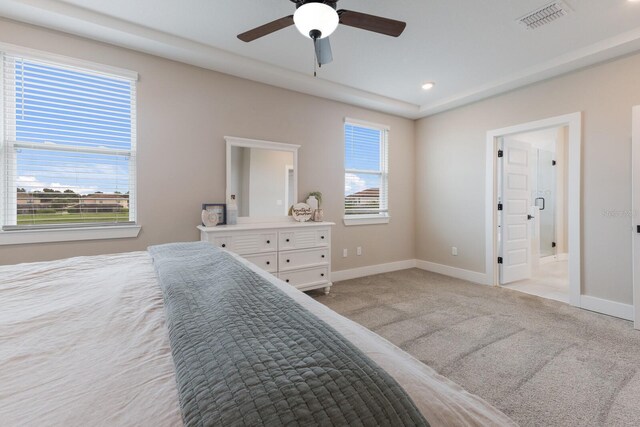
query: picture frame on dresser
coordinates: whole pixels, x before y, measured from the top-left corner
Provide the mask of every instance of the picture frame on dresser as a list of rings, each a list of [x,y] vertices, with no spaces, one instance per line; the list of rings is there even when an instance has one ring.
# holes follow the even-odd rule
[[[206,203],[202,205],[202,226],[212,226],[225,225],[227,221],[226,220],[226,204],[214,203]]]

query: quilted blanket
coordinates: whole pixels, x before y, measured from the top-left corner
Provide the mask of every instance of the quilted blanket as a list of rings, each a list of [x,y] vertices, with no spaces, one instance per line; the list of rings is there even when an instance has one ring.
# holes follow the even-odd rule
[[[153,246],[149,248],[163,293],[183,419],[186,426],[333,425],[368,426],[429,426],[406,392],[390,376],[336,331],[232,256],[204,242]]]

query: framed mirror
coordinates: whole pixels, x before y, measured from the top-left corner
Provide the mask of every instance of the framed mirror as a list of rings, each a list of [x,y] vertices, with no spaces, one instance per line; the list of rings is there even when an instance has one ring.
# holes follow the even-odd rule
[[[297,203],[298,185],[298,145],[233,137],[225,137],[226,145],[226,200],[228,201],[231,195],[235,195],[238,211],[238,222],[248,222],[274,220],[287,220],[290,206]]]

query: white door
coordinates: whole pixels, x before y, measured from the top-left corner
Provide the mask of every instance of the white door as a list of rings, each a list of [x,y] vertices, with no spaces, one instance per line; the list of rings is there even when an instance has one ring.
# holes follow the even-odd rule
[[[632,218],[633,234],[633,262],[634,312],[635,328],[640,330],[640,106],[636,106],[633,110],[632,152],[632,169],[633,173],[632,184],[633,214]]]
[[[529,214],[531,203],[531,170],[530,159],[531,145],[523,142],[510,140],[505,138],[503,144],[501,191],[502,212],[500,226],[500,242],[502,263],[500,265],[500,283],[505,284],[531,277],[531,233],[529,222],[533,217]]]

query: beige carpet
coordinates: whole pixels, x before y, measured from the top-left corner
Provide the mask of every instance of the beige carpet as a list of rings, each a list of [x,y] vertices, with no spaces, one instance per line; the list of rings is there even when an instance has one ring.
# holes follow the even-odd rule
[[[640,426],[640,331],[635,331],[630,322],[574,308],[564,304],[510,290],[479,285],[416,269],[407,270],[336,283],[329,296],[313,294],[317,300],[384,337],[467,389],[490,402],[523,426]]]

